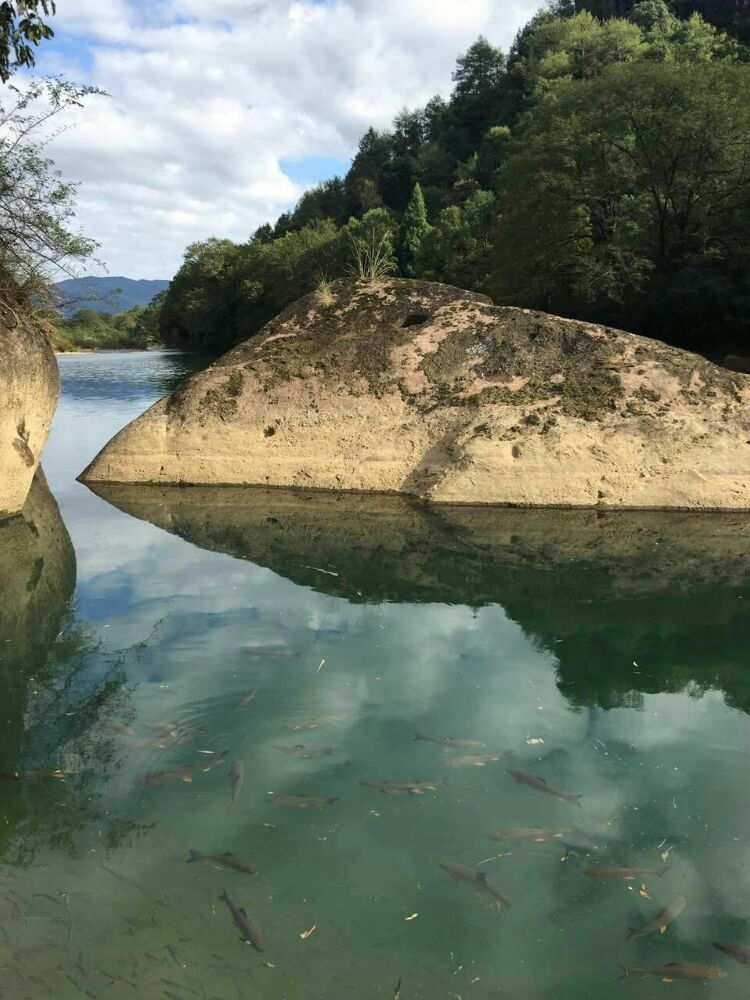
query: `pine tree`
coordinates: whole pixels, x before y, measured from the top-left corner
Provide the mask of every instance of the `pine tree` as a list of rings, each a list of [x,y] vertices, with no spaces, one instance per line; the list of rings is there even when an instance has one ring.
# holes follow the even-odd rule
[[[423,241],[431,228],[428,221],[426,207],[420,184],[416,182],[409,202],[402,220],[400,238],[400,253],[402,274],[407,277],[418,277],[418,258]]]

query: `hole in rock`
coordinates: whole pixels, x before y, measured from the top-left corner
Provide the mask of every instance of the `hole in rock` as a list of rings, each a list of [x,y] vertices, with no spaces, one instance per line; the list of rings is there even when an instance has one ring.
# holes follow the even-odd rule
[[[431,317],[430,315],[424,312],[414,312],[407,315],[407,316],[402,324],[402,328],[406,328],[423,325],[430,321]]]

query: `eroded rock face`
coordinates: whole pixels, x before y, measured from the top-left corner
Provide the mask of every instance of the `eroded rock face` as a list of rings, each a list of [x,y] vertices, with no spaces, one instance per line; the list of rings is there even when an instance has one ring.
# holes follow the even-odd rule
[[[697,356],[636,335],[521,309],[495,306],[485,297],[438,284],[393,280],[377,285],[337,283],[334,305],[321,307],[313,294],[292,305],[256,337],[237,347],[124,429],[106,447],[82,475],[84,482],[264,485],[405,493],[444,503],[706,509],[749,509],[750,501],[750,377],[721,369]]]
[[[23,507],[33,480],[59,397],[59,373],[53,350],[44,332],[31,324],[22,322],[12,328],[0,323],[0,518],[19,512]]]

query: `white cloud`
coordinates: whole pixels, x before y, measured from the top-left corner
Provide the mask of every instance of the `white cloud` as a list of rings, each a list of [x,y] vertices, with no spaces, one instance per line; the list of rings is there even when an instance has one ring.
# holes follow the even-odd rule
[[[302,189],[281,171],[281,159],[320,156],[349,159],[367,126],[386,127],[401,107],[422,105],[436,92],[448,93],[456,56],[482,32],[507,49],[516,31],[538,5],[537,0],[496,3],[485,0],[439,0],[293,0],[220,0],[209,5],[197,0],[167,0],[146,4],[138,0],[66,0],[54,22],[58,36],[41,51],[40,70],[59,71],[102,87],[111,97],[93,99],[74,127],[55,140],[50,150],[65,176],[81,180],[78,219],[83,229],[102,243],[100,255],[112,272],[137,277],[171,277],[188,242],[213,235],[243,240],[262,222],[272,220],[298,198]]]

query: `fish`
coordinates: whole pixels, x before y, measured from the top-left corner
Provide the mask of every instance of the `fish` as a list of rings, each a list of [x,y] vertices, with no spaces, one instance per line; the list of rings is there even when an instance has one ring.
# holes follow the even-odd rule
[[[336,749],[331,747],[317,748],[307,748],[303,745],[299,744],[294,746],[286,746],[274,745],[274,749],[285,754],[303,759],[318,759],[337,753]]]
[[[499,761],[503,755],[499,753],[488,753],[484,754],[463,755],[455,757],[449,758],[446,765],[450,767],[475,766],[480,767],[486,766],[487,763]]]
[[[665,981],[671,981],[675,979],[694,980],[708,980],[726,978],[727,972],[717,967],[687,962],[671,962],[661,966],[649,968],[619,966],[622,970],[622,978],[634,975],[659,977]]]
[[[580,806],[580,799],[583,797],[579,794],[564,792],[557,790],[551,786],[542,778],[521,770],[513,770],[509,769],[508,773],[513,777],[516,782],[525,784],[539,791],[550,795],[562,801],[574,802]]]
[[[728,943],[713,942],[713,947],[732,957],[742,964],[750,964],[750,947]]]
[[[234,804],[239,796],[244,782],[244,765],[242,761],[238,760],[233,760],[230,770],[231,792],[231,801]]]
[[[539,843],[552,839],[560,839],[574,832],[572,829],[565,828],[557,830],[531,827],[533,828],[514,828],[497,830],[489,835],[490,839],[498,841],[531,841]]]
[[[119,723],[113,723],[106,728],[109,732],[115,735],[125,735],[133,737],[137,735],[132,727]]]
[[[212,863],[224,868],[231,869],[245,874],[252,875],[256,874],[257,869],[251,864],[247,864],[230,852],[225,852],[221,854],[203,854],[193,849],[190,849],[187,863]]]
[[[490,884],[485,873],[476,870],[460,864],[441,863],[440,867],[447,872],[450,877],[456,881],[464,881],[472,884],[478,892],[482,892],[491,896],[497,909],[508,908],[512,905],[510,900],[499,893]]]
[[[218,754],[215,758],[201,766],[200,770],[206,774],[222,763],[228,755],[228,751],[225,750]]]
[[[147,786],[155,786],[164,784],[173,781],[181,781],[192,784],[194,772],[194,768],[177,768],[179,769],[165,770],[147,773],[140,778],[141,783]]]
[[[319,797],[290,795],[282,793],[269,793],[270,798],[275,804],[299,808],[322,808],[328,805],[332,805],[340,800],[338,797],[324,798]]]
[[[263,934],[259,927],[248,915],[245,909],[241,907],[237,907],[230,899],[225,888],[219,899],[226,903],[236,927],[240,930],[242,942],[251,944],[258,952],[263,952],[265,945]]]
[[[688,902],[684,896],[677,896],[650,921],[640,928],[630,928],[627,933],[626,940],[636,939],[657,931],[663,935],[668,926],[684,912]]]
[[[155,723],[150,723],[146,726],[152,731],[160,735],[161,737],[175,739],[178,737],[179,733],[177,725],[169,722],[157,722]]]
[[[387,795],[398,795],[402,794],[421,795],[428,791],[437,791],[438,787],[438,782],[388,783],[375,783],[362,780],[358,783],[365,787],[379,791]]]
[[[656,867],[634,867],[608,866],[594,866],[584,869],[584,874],[590,877],[597,878],[621,878],[625,880],[632,880],[640,877],[649,876],[654,876],[661,877],[671,868],[667,864]]]
[[[257,694],[257,689],[252,689],[244,695],[240,701],[238,707],[245,707],[252,702],[255,698]]]
[[[39,770],[0,772],[0,779],[9,780],[37,781],[54,780],[64,781],[67,773],[60,769],[41,769]]]
[[[433,737],[417,733],[414,738],[418,741],[431,742],[445,747],[457,749],[482,749],[487,745],[483,742],[474,740],[454,739],[450,737]]]
[[[339,721],[341,717],[335,716],[323,716],[321,717],[304,720],[298,723],[287,723],[286,728],[294,732],[299,732],[318,728],[322,725],[330,724]]]
[[[133,749],[166,749],[170,740],[159,737],[149,737],[127,736],[126,741],[129,747]]]

